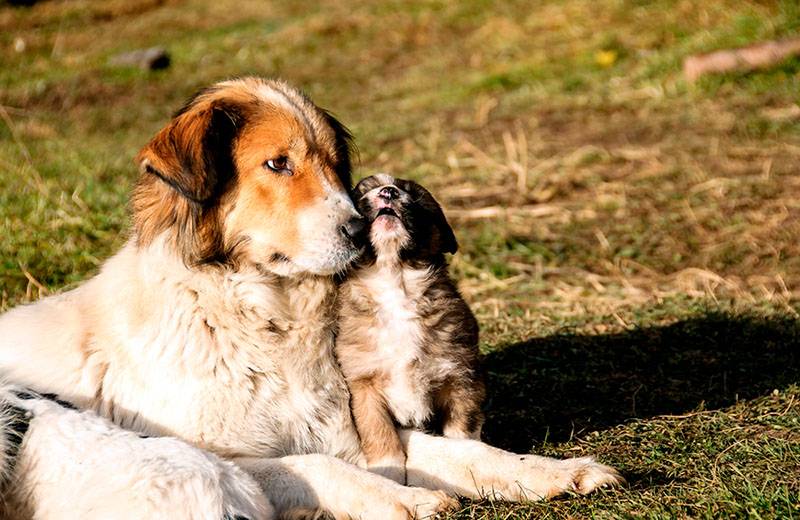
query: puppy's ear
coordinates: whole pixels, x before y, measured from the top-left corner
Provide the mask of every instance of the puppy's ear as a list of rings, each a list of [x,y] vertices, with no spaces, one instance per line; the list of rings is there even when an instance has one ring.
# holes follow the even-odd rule
[[[358,182],[356,186],[353,189],[353,194],[359,197],[363,195],[367,192],[375,188],[376,188],[382,184],[379,179],[379,175],[372,175],[365,178]]]
[[[456,254],[458,248],[458,244],[453,231],[446,218],[440,205],[429,191],[417,183],[410,180],[408,189],[415,201],[425,210],[432,222],[433,227],[437,233],[431,237],[431,249],[435,252]]]
[[[181,255],[187,264],[195,264],[224,259],[224,253],[218,201],[227,184],[235,175],[233,156],[234,141],[244,121],[242,109],[226,102],[202,100],[201,94],[175,115],[172,121],[153,138],[137,157],[140,168],[140,176],[132,197],[133,218],[137,241],[141,246],[150,243],[155,237],[164,234]]]
[[[458,244],[454,233],[446,218],[442,209],[437,202],[438,211],[436,215],[435,225],[439,231],[439,245],[442,253],[446,253],[455,254],[458,250]]]

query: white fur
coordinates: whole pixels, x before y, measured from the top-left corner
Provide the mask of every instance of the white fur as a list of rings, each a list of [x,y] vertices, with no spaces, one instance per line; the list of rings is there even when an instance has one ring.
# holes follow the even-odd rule
[[[406,467],[408,485],[441,489],[453,494],[476,498],[492,498],[514,501],[539,500],[556,496],[568,491],[585,494],[605,485],[618,484],[623,480],[614,469],[596,462],[590,457],[561,460],[533,455],[519,455],[495,448],[476,440],[435,437],[411,430],[402,430],[400,434],[407,456]]]
[[[18,399],[7,387],[0,390],[0,399],[26,411],[30,422],[16,461],[10,491],[13,496],[2,518],[22,518],[70,520],[143,518],[158,519],[178,518],[220,520],[227,514],[231,517],[238,515],[255,520],[274,518],[274,511],[253,478],[233,464],[177,439],[165,437],[143,438],[132,432],[124,430],[91,412],[77,412],[43,398]]]

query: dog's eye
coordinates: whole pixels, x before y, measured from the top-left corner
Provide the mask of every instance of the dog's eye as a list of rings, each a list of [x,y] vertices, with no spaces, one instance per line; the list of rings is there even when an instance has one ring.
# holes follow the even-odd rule
[[[293,173],[288,159],[286,156],[279,156],[279,157],[265,161],[262,166],[276,173],[279,173],[285,175],[290,175]]]

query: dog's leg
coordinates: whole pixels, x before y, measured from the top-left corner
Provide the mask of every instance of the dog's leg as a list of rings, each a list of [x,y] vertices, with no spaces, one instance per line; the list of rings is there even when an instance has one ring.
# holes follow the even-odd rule
[[[612,468],[598,463],[588,457],[561,460],[533,455],[520,455],[504,451],[474,440],[436,437],[412,430],[401,430],[400,435],[407,454],[407,477],[409,485],[443,490],[449,493],[470,497],[490,497],[514,501],[537,500],[552,497],[568,492],[584,494],[603,486],[620,484],[624,479]]]
[[[41,520],[154,519],[190,518],[200,520],[219,520],[223,518],[245,518],[251,520],[273,520],[274,512],[254,478],[234,464],[177,439],[165,437],[143,438],[136,433],[124,430],[91,412],[80,412],[25,389],[0,386],[0,429],[4,434],[4,461],[8,478],[0,491],[0,519],[36,518]]]
[[[406,480],[405,469],[405,454],[392,418],[385,401],[370,380],[358,380],[352,382],[350,386],[352,407],[354,420],[361,439],[362,448],[366,457],[369,470],[373,472],[391,479],[401,484],[405,484]]]
[[[233,461],[254,477],[272,502],[280,517],[292,518],[324,511],[338,519],[358,518],[362,520],[407,520],[413,518],[426,518],[458,504],[444,492],[404,486],[333,457],[322,455],[298,455],[274,459],[238,458]]]

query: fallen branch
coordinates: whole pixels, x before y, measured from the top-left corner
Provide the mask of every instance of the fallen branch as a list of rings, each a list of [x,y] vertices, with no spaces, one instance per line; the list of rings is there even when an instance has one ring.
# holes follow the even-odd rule
[[[734,71],[748,71],[767,68],[781,62],[791,56],[800,54],[800,37],[784,40],[766,42],[740,48],[722,50],[706,54],[693,55],[685,58],[683,70],[687,80],[694,81],[704,75],[714,73],[722,73]]]
[[[534,217],[541,217],[568,214],[568,211],[556,206],[534,205],[529,206],[511,207],[491,206],[473,209],[450,209],[446,212],[448,217],[461,220],[473,220],[515,216]]]

